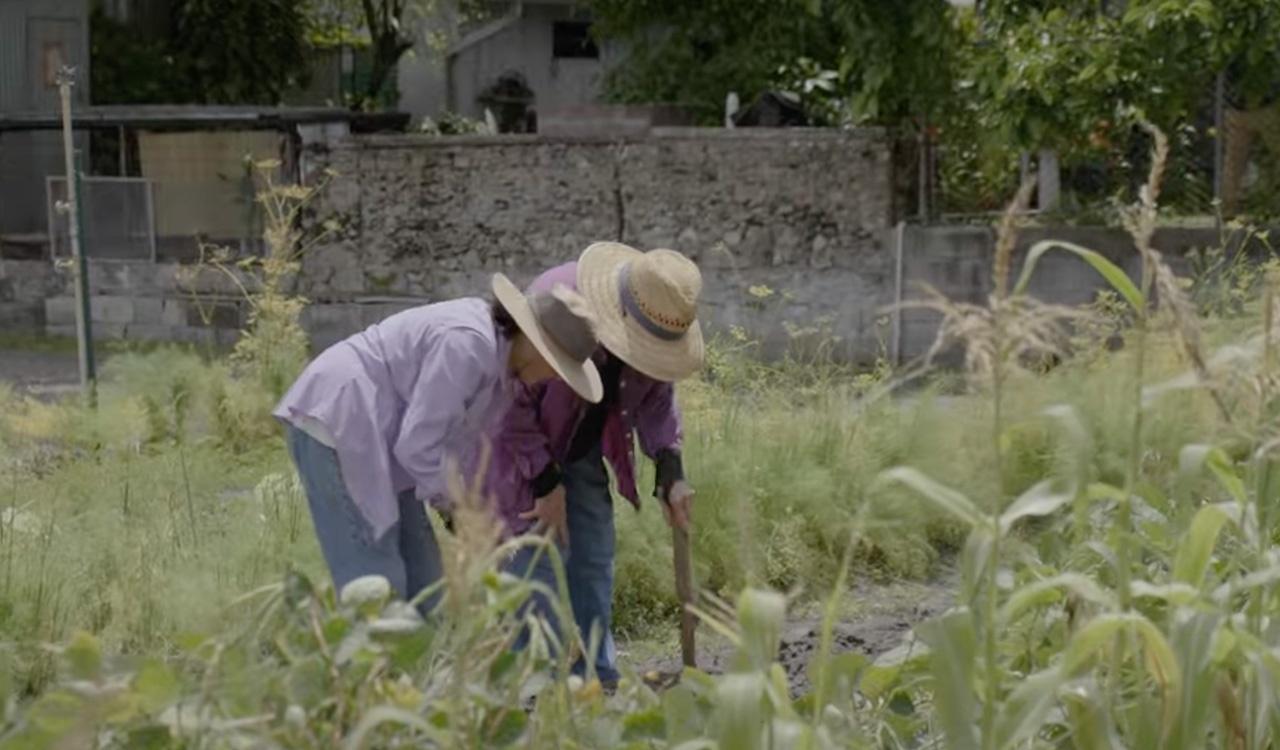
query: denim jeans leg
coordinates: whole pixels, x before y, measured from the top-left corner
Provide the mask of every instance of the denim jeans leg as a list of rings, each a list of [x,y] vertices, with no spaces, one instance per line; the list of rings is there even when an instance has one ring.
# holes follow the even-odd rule
[[[570,537],[570,562],[566,567],[567,581],[575,619],[584,643],[589,647],[593,627],[598,629],[600,641],[593,662],[597,677],[604,683],[616,682],[619,677],[616,662],[616,648],[611,630],[611,623],[616,541],[613,507],[608,478],[599,448],[564,468],[564,481],[567,497],[567,512]]]
[[[558,590],[554,567],[548,550],[532,546],[522,546],[504,566],[504,570],[510,574],[542,585],[554,596]],[[537,590],[520,610],[521,618],[531,613],[536,614],[545,619],[550,629],[563,639],[560,629],[559,619],[547,593]],[[527,647],[530,637],[527,630],[523,627],[513,647],[517,652]]]
[[[398,498],[400,514],[399,527],[399,548],[406,572],[405,598],[411,600],[416,598],[421,592],[441,579],[443,572],[440,549],[433,529],[428,520],[424,503],[417,499],[415,491],[411,489],[401,493]],[[425,615],[435,610],[440,600],[440,591],[418,603],[419,610]]]
[[[378,539],[374,539],[370,527],[346,489],[336,452],[297,428],[289,427],[288,444],[307,498],[318,542],[337,591],[354,579],[368,575],[380,575],[386,578],[397,593],[404,597],[408,587],[405,562],[400,551],[401,530],[399,522]]]

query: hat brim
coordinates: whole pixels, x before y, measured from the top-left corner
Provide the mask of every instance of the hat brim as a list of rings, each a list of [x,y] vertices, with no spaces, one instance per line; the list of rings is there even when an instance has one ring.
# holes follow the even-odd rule
[[[591,403],[598,403],[603,398],[603,385],[595,364],[589,359],[583,362],[577,362],[552,340],[539,323],[525,295],[504,274],[496,273],[492,280],[492,291],[496,298],[534,347],[560,378],[585,400]]]
[[[705,357],[705,345],[700,325],[696,320],[681,338],[671,341],[661,339],[649,332],[637,321],[623,313],[619,280],[623,265],[644,255],[640,251],[620,243],[610,242],[596,242],[582,253],[577,265],[577,290],[587,301],[595,318],[597,336],[606,349],[636,370],[659,381],[674,382],[690,377],[702,368]]]

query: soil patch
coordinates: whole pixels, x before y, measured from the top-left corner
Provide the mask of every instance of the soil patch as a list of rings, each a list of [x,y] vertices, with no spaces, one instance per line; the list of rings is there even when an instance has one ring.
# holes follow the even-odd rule
[[[884,586],[863,583],[855,586],[848,598],[856,610],[833,627],[832,653],[858,652],[874,658],[898,646],[915,625],[946,610],[952,603],[958,583],[955,571],[950,569],[929,582]],[[809,690],[808,665],[820,647],[821,618],[819,613],[804,613],[789,621],[783,633],[778,658],[787,673],[792,694],[799,697]],[[669,653],[636,660],[632,665],[652,688],[664,689],[678,682],[681,670],[678,645],[667,649]],[[704,628],[699,628],[698,667],[711,674],[724,673],[732,653],[731,645]]]

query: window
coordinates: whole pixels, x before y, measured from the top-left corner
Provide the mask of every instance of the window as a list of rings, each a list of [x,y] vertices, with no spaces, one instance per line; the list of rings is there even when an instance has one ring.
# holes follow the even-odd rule
[[[599,58],[599,50],[591,34],[591,22],[567,21],[553,22],[553,58],[582,58],[595,59]]]

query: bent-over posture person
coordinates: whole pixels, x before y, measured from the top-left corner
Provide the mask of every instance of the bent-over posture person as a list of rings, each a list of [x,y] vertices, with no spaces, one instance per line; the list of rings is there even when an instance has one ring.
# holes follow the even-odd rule
[[[593,626],[601,638],[594,659],[595,672],[604,684],[617,682],[616,650],[611,632],[615,539],[612,499],[605,462],[613,469],[618,491],[639,509],[633,437],[638,436],[642,451],[656,462],[657,494],[670,523],[687,529],[693,492],[683,477],[681,420],[672,383],[698,372],[704,360],[704,342],[695,316],[702,283],[696,264],[673,250],[655,250],[643,253],[618,243],[595,243],[576,261],[546,271],[528,287],[531,294],[559,285],[572,286],[587,300],[601,345],[593,357],[603,381],[604,397],[594,406],[558,382],[522,389],[493,437],[494,457],[488,484],[508,529],[516,535],[538,528],[552,530],[562,546],[573,615],[584,643],[590,644]],[[533,550],[526,547],[512,562],[512,570],[555,587],[553,568],[543,555],[529,571]],[[543,613],[555,624],[550,610]]]
[[[507,409],[517,383],[538,384],[554,378],[586,401],[598,401],[603,393],[599,375],[590,357],[598,345],[587,305],[577,293],[562,285],[523,295],[504,275],[496,274],[492,284],[494,301],[466,298],[418,307],[392,316],[327,349],[306,368],[273,413],[286,424],[288,445],[306,494],[320,547],[337,589],[365,574],[385,576],[399,596],[412,601],[442,575],[439,547],[425,513],[424,502],[443,503],[446,461],[453,459],[462,467],[473,461],[478,437]],[[435,603],[421,602],[427,612]]]

